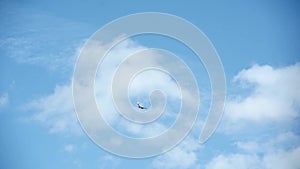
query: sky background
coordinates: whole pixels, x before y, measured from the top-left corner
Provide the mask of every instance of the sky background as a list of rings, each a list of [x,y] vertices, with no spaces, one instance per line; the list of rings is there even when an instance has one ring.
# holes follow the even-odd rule
[[[0,8],[0,132],[0,168],[27,169],[44,168],[87,169],[128,168],[132,169],[147,168],[188,169],[192,168],[207,169],[300,169],[300,164],[300,116],[300,56],[300,23],[299,16],[300,2],[295,0],[279,1],[256,0],[249,2],[233,0],[224,2],[214,1],[134,1],[64,1],[29,1],[0,1]],[[119,157],[102,150],[85,135],[80,126],[74,110],[71,83],[75,62],[81,48],[88,38],[102,26],[120,17],[138,12],[165,12],[182,17],[195,25],[206,34],[217,50],[224,67],[227,83],[227,98],[224,116],[215,134],[203,145],[198,144],[197,139],[210,104],[210,87],[208,77],[203,66],[193,53],[179,43],[165,37],[148,35],[136,37],[124,42],[115,50],[116,54],[125,55],[136,49],[154,47],[170,50],[184,60],[192,70],[197,79],[201,98],[200,114],[192,131],[181,144],[169,152],[160,156],[144,159],[131,159]],[[155,87],[160,88],[170,95],[167,108],[167,116],[158,123],[147,127],[133,126],[121,120],[108,102],[104,108],[107,113],[106,118],[117,131],[137,137],[160,133],[174,118],[178,102],[176,85],[166,74],[148,72],[149,74],[138,76],[132,87],[133,104],[136,100],[141,100],[145,105],[149,105],[145,93]],[[99,81],[106,76],[105,71],[111,72],[119,57],[112,57],[103,68],[104,74],[98,73]],[[96,90],[99,106],[106,101],[106,96],[101,95],[104,89],[102,86]]]

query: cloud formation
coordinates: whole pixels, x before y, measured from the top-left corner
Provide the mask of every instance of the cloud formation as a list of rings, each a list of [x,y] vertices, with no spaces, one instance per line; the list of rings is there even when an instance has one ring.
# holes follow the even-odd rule
[[[126,120],[117,113],[112,100],[112,95],[110,91],[111,83],[114,73],[114,72],[125,57],[137,51],[145,48],[130,40],[126,40],[116,46],[104,60],[98,71],[95,81],[95,94],[98,106],[107,122],[113,127],[119,131],[134,137],[148,137],[156,135],[165,130],[167,126],[162,123],[167,121],[161,120],[156,123],[146,125],[134,124]],[[74,135],[82,134],[82,130],[78,122],[74,108],[71,83],[64,85],[57,85],[53,92],[47,96],[31,101],[28,105],[29,109],[36,113],[31,117],[31,120],[39,122],[48,127],[50,133],[60,133]],[[166,107],[166,120],[175,120],[176,115],[171,112],[176,108],[180,107],[175,105],[179,102],[179,91],[177,86],[170,76],[157,71],[147,71],[137,76],[132,82],[129,92],[130,97],[133,101],[133,106],[135,106],[134,101],[140,100],[149,107],[148,96],[149,92],[154,89],[160,89],[166,93],[171,101],[169,107]],[[100,44],[94,44],[99,49]],[[103,44],[102,48],[106,48]],[[94,50],[92,47],[90,51]],[[155,61],[147,60],[153,62]]]
[[[253,139],[252,141],[246,142],[239,141],[235,144],[238,150],[235,154],[231,152],[226,154],[220,154],[215,157],[206,165],[206,169],[216,169],[220,168],[225,169],[233,168],[250,169],[282,169],[286,168],[293,169],[297,169],[300,167],[300,163],[297,159],[300,154],[300,137],[292,132],[286,132],[273,137],[261,140],[257,140]]]
[[[250,94],[244,97],[243,95],[239,95],[229,100],[226,107],[226,112],[225,114],[231,122],[250,121],[255,123],[276,122],[289,121],[299,116],[300,98],[300,92],[299,88],[300,80],[300,63],[291,66],[279,68],[272,68],[271,66],[265,65],[261,66],[257,65],[252,66],[251,68],[240,71],[234,79],[234,82],[239,82],[245,91],[250,90]]]
[[[229,124],[233,135],[235,129],[244,124],[262,124],[268,126],[279,123],[292,121],[299,117],[300,94],[298,88],[300,81],[299,77],[300,71],[300,64],[298,64],[280,68],[276,68],[266,65],[261,66],[255,65],[248,69],[244,69],[237,74],[234,79],[234,85],[239,84],[241,88],[240,94],[229,98],[224,119],[225,123]],[[271,134],[265,139],[258,138],[234,142],[237,152],[222,153],[212,158],[207,164],[202,166],[207,169],[224,168],[250,168],[269,169],[273,168],[278,169],[283,166],[288,166],[292,169],[299,169],[299,164],[296,158],[300,153],[299,136],[291,131],[277,135]],[[117,46],[109,55],[100,68],[96,77],[96,83],[95,93],[99,106],[102,111],[106,121],[119,131],[134,137],[147,137],[159,134],[167,128],[168,126],[163,123],[158,123],[149,126],[133,124],[125,120],[116,112],[111,97],[110,89],[113,74],[119,63],[127,56],[137,50],[146,48],[131,41],[124,41]],[[57,86],[52,94],[42,98],[32,101],[29,105],[37,113],[31,119],[46,125],[51,133],[64,133],[77,134],[82,132],[78,122],[74,111],[71,84]],[[198,162],[200,146],[195,139],[188,137],[179,145],[167,153],[154,159],[151,167],[172,169],[173,168],[201,168]],[[138,75],[133,81],[129,91],[129,95],[133,101],[141,100],[147,105],[147,93],[155,88],[158,88],[169,93],[174,102],[178,97],[178,90],[176,85],[172,79],[167,75],[151,71]],[[174,117],[172,103],[168,109],[170,116]],[[160,79],[158,83],[155,82],[158,77]]]
[[[229,137],[244,138],[234,143],[236,150],[232,149],[216,156],[207,163],[205,167],[207,169],[227,168],[254,169],[283,169],[285,168],[296,169],[300,167],[300,163],[297,159],[300,154],[300,137],[295,131],[292,124],[299,118],[300,98],[299,86],[300,82],[300,62],[293,65],[279,68],[275,68],[268,65],[255,65],[250,68],[240,71],[234,78],[233,82],[241,87],[237,95],[230,98],[226,106],[225,115],[223,119],[223,123],[220,128],[221,133],[230,133]],[[247,137],[240,136],[244,135]]]

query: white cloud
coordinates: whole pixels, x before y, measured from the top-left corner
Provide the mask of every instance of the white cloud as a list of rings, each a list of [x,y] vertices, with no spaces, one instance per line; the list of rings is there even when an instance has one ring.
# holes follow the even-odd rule
[[[265,154],[260,158],[260,157],[254,154],[235,154],[223,155],[219,155],[212,160],[207,164],[205,168],[208,169],[221,169],[219,168],[226,169],[238,168],[241,169],[287,169],[285,168],[292,169],[299,169],[300,167],[300,163],[299,159],[300,153],[300,147],[290,150],[288,150],[284,151],[284,150],[272,152]]]
[[[154,160],[152,164],[154,168],[178,169],[195,168],[200,168],[199,164],[197,163],[198,155],[197,157],[197,152],[201,147],[199,143],[198,143],[196,139],[188,138],[186,138],[183,142],[170,151],[158,157]]]
[[[300,161],[295,159],[299,158],[300,148],[300,137],[291,131],[292,124],[299,117],[300,99],[300,90],[298,90],[300,82],[300,62],[293,65],[280,68],[276,68],[266,65],[263,66],[255,65],[248,69],[243,70],[234,78],[234,82],[240,82],[242,89],[237,96],[230,98],[227,103],[222,125],[220,130],[234,134],[238,138],[242,138],[243,141],[237,141],[235,145],[237,149],[233,151],[227,149],[225,153],[219,154],[206,164],[205,169],[216,169],[220,168],[225,169],[229,168],[252,169],[296,169],[300,168]],[[271,130],[265,130],[269,133],[263,133],[264,127]],[[241,133],[234,131],[243,129]],[[283,131],[288,131],[279,134],[275,134]],[[246,137],[242,136],[246,133]],[[259,134],[254,134],[258,132]]]
[[[49,95],[39,99],[31,101],[27,106],[36,113],[29,119],[40,122],[48,127],[50,133],[63,133],[69,135],[81,135],[82,131],[79,125],[73,105],[72,91],[70,85],[63,86],[56,86],[56,87],[53,93]]]
[[[136,124],[129,122],[119,115],[116,111],[112,100],[111,85],[112,79],[115,71],[124,58],[137,51],[146,48],[128,40],[116,46],[107,56],[99,67],[98,73],[95,82],[95,94],[98,106],[102,114],[109,124],[124,135],[132,134],[128,136],[149,137],[158,135],[168,127],[165,123],[168,123],[170,127],[173,123],[166,120],[161,121],[144,125]],[[82,134],[74,109],[71,85],[64,85],[62,86],[56,86],[54,92],[49,95],[33,101],[29,105],[30,108],[36,112],[31,119],[32,120],[37,121],[49,128],[50,133],[74,134]],[[150,71],[148,72],[140,73],[132,83],[130,96],[136,97],[141,94],[158,88],[166,93],[171,101],[179,99],[179,90],[174,80],[172,80],[169,76],[158,71]],[[162,165],[170,167],[176,166],[183,167],[197,166],[196,162],[197,158],[196,151],[198,143],[189,141],[189,143],[184,143],[177,147],[171,152],[167,156],[163,156],[161,160],[156,161],[155,165],[157,166]],[[88,47],[91,47],[83,54],[93,55],[95,50],[94,47],[98,50],[105,50],[106,44],[96,43]],[[165,114],[171,115],[174,121],[176,120],[176,114],[172,112],[172,108],[177,106],[171,105],[167,105]],[[90,61],[93,65],[98,64],[92,60],[85,60],[86,63],[83,70],[87,71],[91,69]],[[153,63],[158,62],[148,55],[143,57],[143,61]],[[174,164],[170,166],[163,162],[164,160],[168,161],[173,160]],[[182,88],[182,92],[186,92],[187,97],[190,93],[190,89]],[[174,163],[180,158],[185,158],[184,162]],[[92,118],[95,119],[95,117],[89,117],[89,112],[83,115],[88,119]],[[173,65],[170,63],[176,71],[179,71],[178,65]],[[93,123],[86,123],[89,124],[88,128],[94,129]],[[141,99],[148,101],[148,96],[146,95]],[[197,100],[189,98],[191,104]],[[172,136],[165,141],[175,140]],[[80,72],[82,76],[86,76],[86,72]],[[82,101],[86,102],[85,97],[81,97]],[[105,134],[102,134],[103,139],[107,139]],[[132,69],[134,65],[130,65],[128,69]],[[158,64],[164,65],[164,61]],[[89,107],[89,101],[85,106]],[[156,109],[155,105],[153,105],[152,109]],[[180,76],[184,76],[182,72]],[[182,132],[178,130],[177,133]],[[182,125],[186,125],[184,122]],[[194,145],[190,148],[193,143]]]
[[[300,163],[299,159],[300,155],[300,147],[287,151],[280,151],[264,156],[263,160],[262,161],[263,164],[265,169],[287,169],[285,168],[292,169],[299,169],[300,167]]]
[[[250,142],[236,142],[236,145],[240,150],[248,152],[255,152],[255,153],[263,151],[262,148],[264,146],[259,145],[257,142],[253,141],[248,141]]]
[[[119,160],[121,160],[120,157],[115,156],[111,155],[106,155],[102,157],[101,156],[100,163],[100,167],[98,168],[102,169],[106,169],[109,168],[113,169],[116,168],[120,168],[119,166],[121,161]]]
[[[67,152],[73,152],[74,151],[76,147],[74,145],[70,144],[66,145],[65,144],[64,150]]]
[[[130,94],[134,96],[144,95],[148,93],[145,93],[156,89],[161,89],[166,93],[172,98],[180,98],[179,90],[177,85],[172,79],[170,76],[162,72],[160,72],[156,70],[148,70],[136,76],[133,80],[130,87]]]
[[[280,68],[275,69],[270,66],[266,65],[262,66],[256,65],[248,69],[243,70],[234,78],[235,82],[239,82],[245,87],[252,87],[252,91],[248,96],[244,97],[241,95],[228,101],[226,107],[225,116],[230,122],[235,123],[239,123],[242,121],[249,121],[258,123],[273,122],[280,122],[293,119],[299,116],[300,98],[300,92],[299,88],[300,80],[300,63],[291,66]]]
[[[9,101],[9,97],[7,93],[5,93],[1,95],[0,98],[0,108],[1,108],[7,105]]]
[[[156,135],[160,133],[166,129],[166,126],[160,122],[145,125],[133,124],[120,116],[115,110],[114,104],[111,99],[112,95],[110,91],[111,83],[114,72],[125,57],[137,51],[146,48],[141,46],[130,40],[125,40],[114,48],[103,62],[98,72],[95,84],[96,84],[95,92],[97,103],[102,114],[107,122],[112,126],[122,132],[124,132],[124,128],[126,134],[130,133],[134,136],[141,137],[148,137]],[[51,133],[78,134],[82,133],[76,115],[74,108],[71,84],[60,86],[56,86],[54,92],[49,95],[36,100],[31,101],[28,105],[29,108],[35,112],[36,112],[30,120],[38,121],[48,127]],[[169,95],[170,99],[178,99],[178,89],[176,83],[167,75],[163,74],[160,72],[149,71],[144,74],[142,73],[134,80],[130,89],[131,95],[136,96],[146,91],[150,91],[158,88],[165,92]],[[105,48],[105,45],[100,46],[97,43],[94,47],[98,49],[102,47]],[[147,86],[145,91],[142,90],[143,86]],[[154,62],[149,57],[148,62]],[[176,115],[171,117],[175,120]],[[94,51],[92,47],[89,51]],[[145,100],[149,98],[146,97]]]
[[[216,169],[220,168],[225,169],[235,168],[248,169],[283,169],[287,168],[292,169],[298,169],[300,166],[299,160],[295,160],[300,156],[300,137],[291,132],[286,132],[273,137],[261,140],[252,141],[244,142],[239,141],[235,144],[238,149],[238,153],[219,154],[214,158],[206,165],[206,169]]]
[[[289,149],[297,147],[295,146],[300,146],[300,136],[297,135],[292,132],[287,132],[276,135],[271,137],[273,138],[269,138],[261,140],[241,142],[241,141],[236,142],[236,144],[237,148],[238,148],[244,152],[258,154],[256,153],[261,153],[275,151],[279,149]]]
[[[112,99],[111,86],[115,72],[119,67],[120,64],[129,56],[139,51],[147,49],[147,48],[136,43],[130,40],[125,40],[114,47],[107,55],[99,66],[96,78],[95,85],[100,86],[95,89],[98,107],[103,115],[104,118],[108,123],[119,131],[124,132],[128,135],[135,137],[150,137],[159,134],[167,128],[166,124],[163,124],[167,118],[175,120],[176,114],[172,112],[172,108],[179,108],[180,103],[176,105],[168,105],[164,114],[159,122],[150,123],[146,125],[134,124],[120,116],[117,111],[113,101],[118,104],[122,104],[129,108],[129,105],[125,101],[118,98]],[[131,106],[135,106],[135,101],[142,102],[143,105],[150,106],[148,94],[155,89],[158,89],[164,92],[168,97],[170,103],[177,101],[179,102],[180,96],[179,89],[175,81],[167,74],[156,70],[147,70],[135,76],[134,78],[130,83],[130,87],[128,93],[133,105]],[[155,55],[155,52],[151,52],[143,56],[143,62],[156,64],[158,61],[149,55]],[[139,66],[132,63],[128,62],[123,73],[124,76]],[[122,86],[127,86],[123,83],[124,79],[119,79],[118,84]],[[152,109],[156,109],[158,106],[154,104]],[[99,45],[94,46],[99,49]],[[93,51],[95,49],[91,48],[89,50]],[[163,65],[165,63],[159,63]],[[177,67],[173,69],[177,69]]]
[[[260,165],[260,160],[257,156],[253,155],[237,154],[231,154],[231,155],[224,156],[226,155],[220,155],[216,157],[210,162],[209,162],[205,168],[208,169],[232,169],[236,168],[241,169],[262,169]]]

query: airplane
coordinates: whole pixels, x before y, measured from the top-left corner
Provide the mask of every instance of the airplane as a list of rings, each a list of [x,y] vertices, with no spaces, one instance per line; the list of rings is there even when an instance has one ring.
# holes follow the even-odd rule
[[[142,105],[139,103],[137,103],[138,108],[143,109],[148,109],[146,108]]]

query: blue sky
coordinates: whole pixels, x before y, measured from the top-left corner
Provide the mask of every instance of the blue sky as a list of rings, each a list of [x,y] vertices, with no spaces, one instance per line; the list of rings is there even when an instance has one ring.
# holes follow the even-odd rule
[[[89,168],[93,169],[112,168],[198,168],[202,169],[231,168],[252,169],[261,168],[266,169],[299,168],[300,144],[299,122],[300,108],[299,78],[300,70],[300,58],[299,9],[300,5],[298,1],[255,1],[247,2],[234,0],[225,2],[209,1],[193,1],[189,2],[169,1],[148,1],[142,2],[126,1],[36,1],[0,1],[0,52],[1,56],[0,69],[0,148],[0,168]],[[120,17],[139,12],[165,12],[182,17],[195,25],[204,32],[216,48],[222,61],[226,75],[227,85],[227,98],[224,116],[215,134],[203,145],[198,144],[197,139],[208,110],[210,101],[208,77],[202,64],[194,55],[179,43],[164,37],[147,35],[132,38],[116,51],[124,55],[134,49],[153,47],[167,49],[180,56],[188,65],[196,76],[202,101],[199,117],[192,131],[181,144],[169,152],[160,156],[143,159],[133,159],[118,157],[99,148],[82,130],[77,120],[72,98],[71,81],[76,60],[83,45],[92,34],[106,24]],[[159,133],[165,127],[159,124],[143,128],[132,126],[108,114],[108,120],[116,130],[136,137]],[[147,91],[157,86],[171,95],[172,100],[168,101],[167,112],[173,112],[178,102],[173,82],[163,75],[159,75],[160,81],[147,86]],[[133,95],[138,95],[145,105],[149,105],[142,87],[146,85],[145,76],[140,76],[133,85]],[[171,113],[161,122],[166,123],[172,120],[176,115]],[[105,101],[106,96],[101,95],[101,87],[99,93],[99,105]],[[112,105],[108,104],[103,109],[110,110]],[[110,71],[113,64],[107,64]],[[112,61],[106,63],[114,63],[117,59]],[[103,78],[100,72],[99,79]]]

